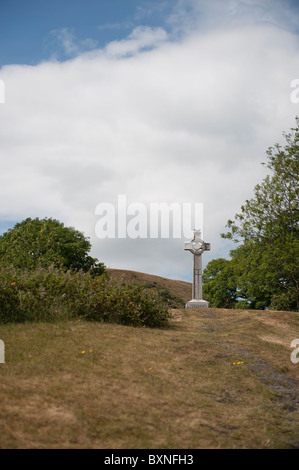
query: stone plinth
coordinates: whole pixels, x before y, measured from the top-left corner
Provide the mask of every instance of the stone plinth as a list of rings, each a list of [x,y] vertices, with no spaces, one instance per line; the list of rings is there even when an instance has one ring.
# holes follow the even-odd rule
[[[185,308],[207,308],[210,306],[209,302],[206,301],[202,299],[200,300],[192,299],[185,304]]]

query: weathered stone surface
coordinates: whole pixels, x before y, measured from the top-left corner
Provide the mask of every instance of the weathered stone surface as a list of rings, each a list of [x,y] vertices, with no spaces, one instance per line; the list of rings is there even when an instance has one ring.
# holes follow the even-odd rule
[[[190,251],[193,255],[193,274],[192,295],[192,299],[186,303],[185,308],[196,308],[209,307],[209,303],[202,298],[202,261],[201,256],[204,251],[210,251],[210,243],[205,243],[201,238],[201,234],[200,230],[194,230],[194,237],[190,242],[186,242],[184,246],[184,250]]]
[[[203,300],[198,300],[192,299],[185,304],[185,308],[207,308],[210,306],[209,302],[206,301],[202,299]]]

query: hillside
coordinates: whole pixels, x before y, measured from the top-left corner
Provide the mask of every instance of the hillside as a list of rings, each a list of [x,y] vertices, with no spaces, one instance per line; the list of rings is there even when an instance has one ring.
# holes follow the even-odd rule
[[[192,293],[192,284],[184,281],[168,279],[163,277],[158,276],[139,272],[135,271],[118,269],[110,269],[105,269],[112,279],[120,279],[126,282],[134,282],[153,287],[154,288],[166,288],[173,297],[177,297],[183,300],[183,303],[185,303],[191,299]]]
[[[148,449],[251,448],[299,448],[298,406],[299,365],[291,362],[291,342],[299,336],[299,314],[294,312],[280,312],[213,309],[196,310],[172,309],[171,327],[164,329],[136,328],[119,325],[81,321],[67,321],[54,324],[41,323],[0,325],[0,337],[5,343],[5,363],[0,365],[0,448],[57,448]]]

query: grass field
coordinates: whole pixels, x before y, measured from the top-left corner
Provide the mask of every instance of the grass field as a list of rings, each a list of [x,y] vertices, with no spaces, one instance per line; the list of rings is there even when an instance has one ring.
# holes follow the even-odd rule
[[[293,364],[290,359],[292,340],[299,337],[299,313],[282,312],[209,309],[191,310],[173,310],[171,325],[168,329],[135,328],[110,324],[77,321],[57,323],[9,324],[0,326],[0,337],[5,343],[5,363],[0,365],[0,448],[26,448],[177,449],[226,448],[299,448],[298,388],[299,378],[299,364]]]

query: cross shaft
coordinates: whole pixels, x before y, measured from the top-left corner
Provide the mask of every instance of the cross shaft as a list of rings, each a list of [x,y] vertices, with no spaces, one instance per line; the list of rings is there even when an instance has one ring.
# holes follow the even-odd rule
[[[192,299],[186,304],[185,308],[192,308],[209,307],[209,303],[202,299],[202,261],[201,256],[204,251],[210,251],[210,244],[204,242],[201,238],[201,230],[194,230],[194,238],[189,242],[185,242],[184,249],[191,252],[193,255],[193,274],[192,295]]]

